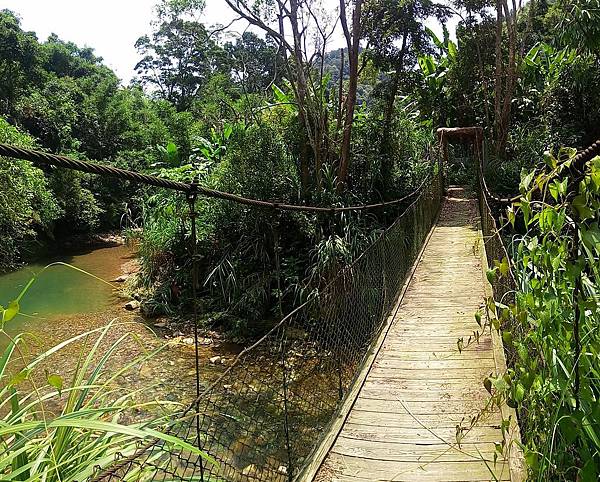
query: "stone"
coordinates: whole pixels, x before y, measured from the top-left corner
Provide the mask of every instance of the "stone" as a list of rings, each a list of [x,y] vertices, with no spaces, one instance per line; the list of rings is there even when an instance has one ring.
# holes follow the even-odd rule
[[[284,466],[282,465],[278,467],[277,472],[281,474],[287,475],[287,466]]]
[[[129,276],[124,274],[112,280],[112,282],[118,283],[122,283],[127,281],[129,277]]]
[[[209,360],[211,364],[216,364],[222,361],[220,356],[213,356],[215,357],[211,357]]]
[[[132,300],[125,304],[125,309],[129,311],[133,311],[139,308],[140,306],[140,305],[139,301],[135,300]]]

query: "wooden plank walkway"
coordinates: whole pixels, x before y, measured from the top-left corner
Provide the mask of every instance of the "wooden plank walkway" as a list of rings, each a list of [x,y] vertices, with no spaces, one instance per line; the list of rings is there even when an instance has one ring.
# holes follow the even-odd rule
[[[497,371],[494,348],[489,330],[461,353],[457,348],[457,341],[461,336],[466,344],[474,331],[481,330],[473,316],[479,310],[483,311],[485,293],[480,251],[480,236],[476,201],[465,198],[463,189],[452,188],[443,206],[439,221],[433,231],[404,296],[400,303],[390,329],[342,428],[315,479],[319,481],[472,481],[511,480],[508,462],[496,452],[498,459],[495,463],[495,443],[502,442],[500,409],[485,409],[490,396],[483,386],[483,378]],[[471,418],[483,412],[483,417],[471,428]]]

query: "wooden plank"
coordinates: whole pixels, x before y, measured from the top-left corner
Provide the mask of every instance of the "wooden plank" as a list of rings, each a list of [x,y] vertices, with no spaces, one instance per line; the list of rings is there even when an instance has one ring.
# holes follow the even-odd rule
[[[405,360],[387,356],[381,360],[376,361],[376,366],[397,369],[422,370],[446,370],[469,369],[477,368],[486,369],[495,368],[495,362],[493,358],[481,359],[475,364],[470,360],[466,359],[434,360],[429,360],[425,361],[419,360]]]
[[[473,384],[473,380],[464,378],[460,379],[455,379],[445,380],[441,379],[417,380],[411,380],[396,378],[384,379],[386,380],[369,378],[364,385],[364,389],[375,389],[379,388],[383,389],[388,388],[393,389],[418,390],[423,392],[443,390],[463,390],[476,388],[479,386]],[[483,387],[483,382],[480,386]]]
[[[384,345],[386,350],[386,357],[389,359],[395,359],[420,361],[424,360],[428,361],[439,360],[494,360],[492,354],[487,351],[468,351],[459,352],[457,349],[444,351],[445,350],[431,351],[409,351],[403,350],[401,346],[396,347],[391,344],[389,345]]]
[[[348,476],[376,480],[388,480],[412,482],[417,481],[441,481],[452,482],[482,480],[492,480],[490,469],[494,473],[494,477],[499,480],[508,480],[508,470],[505,464],[501,461],[494,468],[492,464],[489,469],[483,461],[464,462],[458,461],[424,463],[416,462],[410,463],[389,461],[372,464],[372,461],[358,457],[353,457],[332,453],[329,462],[333,466],[338,466],[338,470],[343,468],[343,473]],[[340,480],[336,478],[331,480]]]
[[[424,414],[443,414],[448,413],[459,414],[463,414],[467,417],[477,414],[484,409],[486,405],[486,401],[482,400],[439,401],[415,399],[409,400],[404,399],[392,400],[383,400],[371,399],[364,397],[360,397],[355,404],[355,409],[389,414],[408,413],[416,416]]]
[[[343,437],[361,440],[366,440],[390,443],[412,446],[422,444],[454,444],[459,442],[470,443],[484,442],[488,443],[501,442],[502,438],[501,432],[497,427],[477,426],[463,433],[463,431],[458,439],[456,427],[443,428],[401,427],[386,427],[357,424],[347,421],[341,436]]]
[[[487,461],[493,463],[495,454],[497,461],[499,455],[496,451],[494,443],[473,443],[462,440],[460,445],[456,443],[448,444],[443,443],[425,444],[406,444],[402,445],[386,442],[354,439],[341,436],[338,440],[334,452],[338,454],[384,461],[411,462],[435,462],[462,461],[467,462],[480,459],[483,454]]]
[[[466,427],[471,424],[471,419],[464,413],[445,413],[412,415],[407,413],[396,413],[393,418],[386,413],[358,410],[360,409],[353,409],[347,421],[353,423],[373,426],[394,427],[404,427],[408,428],[418,426],[424,426],[430,428],[455,428],[458,423]],[[478,425],[499,428],[501,424],[501,417],[500,412],[496,411],[486,414],[480,418]]]
[[[485,397],[486,391],[482,384],[481,386],[474,385],[469,387],[465,386],[452,389],[425,390],[416,388],[417,389],[396,388],[392,383],[387,387],[363,387],[361,394],[364,398],[382,400],[417,400],[446,401],[459,401]]]

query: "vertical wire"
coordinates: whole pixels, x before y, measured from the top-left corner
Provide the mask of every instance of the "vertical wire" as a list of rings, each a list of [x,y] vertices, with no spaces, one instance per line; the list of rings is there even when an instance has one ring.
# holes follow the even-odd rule
[[[197,215],[195,207],[197,196],[197,188],[196,180],[191,184],[192,188],[187,197],[189,206],[189,214],[191,222],[191,246],[192,268],[192,284],[193,314],[195,357],[196,387],[196,400],[195,405],[196,411],[195,418],[197,443],[198,449],[201,449],[200,426],[199,400],[200,394],[200,375],[199,352],[198,319],[197,296],[198,272],[198,257],[196,233],[196,221]],[[198,458],[199,463],[201,482],[204,482],[204,467],[202,457]]]
[[[284,431],[286,439],[286,444],[288,460],[288,478],[289,482],[293,482],[293,474],[292,455],[290,439],[289,422],[288,392],[287,379],[287,372],[285,358],[286,360],[286,332],[285,327],[282,327],[281,356],[283,376],[284,413]]]
[[[574,351],[574,372],[575,377],[573,390],[575,399],[576,409],[579,410],[580,406],[580,398],[579,394],[580,388],[580,360],[581,352],[580,325],[581,311],[579,302],[582,292],[582,272],[577,272],[575,280],[575,285],[573,291],[574,315],[574,326],[573,324],[575,350]],[[574,243],[572,256],[574,264],[577,264],[579,259],[579,227],[577,221],[579,217],[575,215],[575,230],[573,243]]]

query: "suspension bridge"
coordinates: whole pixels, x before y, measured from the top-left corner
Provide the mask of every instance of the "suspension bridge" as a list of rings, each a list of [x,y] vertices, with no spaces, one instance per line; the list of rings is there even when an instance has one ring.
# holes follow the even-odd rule
[[[221,481],[448,481],[525,480],[525,471],[519,447],[520,434],[514,410],[503,403],[492,403],[483,379],[503,374],[507,368],[501,338],[489,322],[491,297],[510,296],[515,281],[508,275],[490,285],[485,275],[488,264],[507,256],[488,202],[493,198],[482,175],[482,129],[440,129],[441,160],[418,190],[401,200],[367,206],[327,207],[296,206],[251,199],[183,183],[17,147],[0,144],[0,155],[143,183],[184,192],[190,205],[191,233],[195,233],[195,202],[198,195],[251,205],[256,208],[322,213],[383,208],[400,209],[397,219],[359,257],[241,353],[219,376],[206,380],[197,356],[195,402],[177,415],[165,430],[195,445],[217,463],[180,449],[168,448],[162,440],[146,440],[97,469],[92,480]],[[480,180],[477,194],[455,186],[444,190],[444,164],[448,156],[447,143],[455,139],[472,142]],[[599,142],[579,155],[579,162],[600,150]],[[196,280],[196,242],[190,250]],[[196,348],[198,344],[197,311],[194,315]]]

